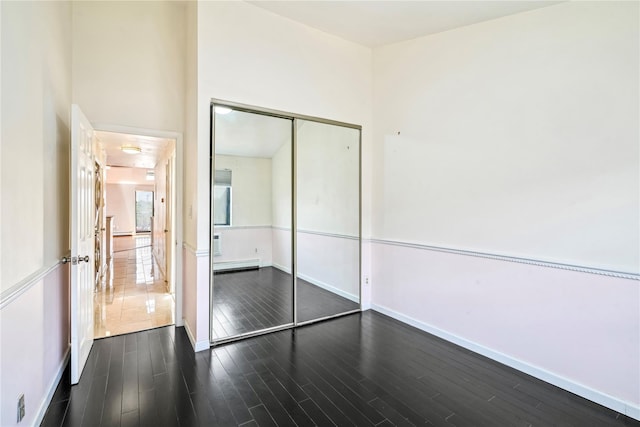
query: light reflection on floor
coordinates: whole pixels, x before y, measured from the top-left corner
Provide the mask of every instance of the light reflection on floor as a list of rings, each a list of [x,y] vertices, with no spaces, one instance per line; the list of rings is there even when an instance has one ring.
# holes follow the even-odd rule
[[[162,326],[174,324],[174,303],[173,296],[167,292],[167,284],[152,255],[151,238],[147,235],[133,237],[129,236],[114,237],[114,252],[106,282],[99,287],[94,297],[94,324],[95,338],[117,335]]]

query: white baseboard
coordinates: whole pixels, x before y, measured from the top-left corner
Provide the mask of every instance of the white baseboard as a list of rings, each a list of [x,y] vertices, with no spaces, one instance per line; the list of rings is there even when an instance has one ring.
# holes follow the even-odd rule
[[[324,289],[356,303],[360,303],[358,296],[351,294],[333,286],[300,273],[297,273],[298,277],[314,285]]]
[[[271,266],[284,272],[288,274],[291,274],[291,268],[276,263],[272,263],[272,265]]]
[[[184,321],[184,327],[192,346],[194,350],[194,352],[197,352],[207,350],[210,348],[210,343],[207,339],[207,341],[196,341],[192,332],[189,326],[188,322]]]
[[[640,420],[640,407],[578,383],[543,369],[489,348],[438,328],[377,304],[372,304],[372,309],[400,321],[489,358],[570,392],[632,418]]]
[[[357,295],[351,294],[323,282],[310,277],[304,274],[298,273],[298,277],[312,284],[357,303],[359,303],[359,299]],[[291,269],[273,262],[272,267],[276,268],[288,274],[291,274]]]
[[[41,403],[36,416],[33,426],[40,426],[46,414],[46,412],[51,402],[58,385],[62,377],[64,371],[69,361],[70,355],[70,347],[69,345],[62,360],[57,369],[56,374],[50,383],[48,389],[47,394],[44,399]]]

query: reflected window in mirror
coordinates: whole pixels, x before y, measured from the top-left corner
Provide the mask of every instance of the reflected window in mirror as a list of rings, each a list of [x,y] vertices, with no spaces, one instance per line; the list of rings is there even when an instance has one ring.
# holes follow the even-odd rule
[[[215,177],[213,193],[214,201],[214,226],[231,226],[232,219],[231,214],[232,187],[231,185],[232,171],[227,169],[223,170],[215,170]]]

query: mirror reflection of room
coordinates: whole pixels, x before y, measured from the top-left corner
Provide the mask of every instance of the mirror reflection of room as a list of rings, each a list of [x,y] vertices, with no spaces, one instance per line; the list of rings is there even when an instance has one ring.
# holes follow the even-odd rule
[[[212,327],[213,341],[286,325],[324,318],[359,309],[360,230],[359,159],[359,130],[316,122],[214,107],[214,166],[212,196],[212,252],[213,256]],[[293,214],[293,126],[297,130],[296,155],[296,234],[292,236]],[[297,285],[295,293],[292,275],[294,252],[297,258]]]
[[[291,241],[280,237],[276,227],[291,230],[290,211],[292,120],[238,111],[221,110],[226,114],[215,113],[215,145],[213,201],[213,308],[213,339],[222,338],[293,323],[293,285],[291,277]],[[288,222],[282,220],[283,211],[289,217]]]
[[[298,323],[359,309],[359,278],[360,222],[359,145],[360,133],[358,129],[304,120],[297,120],[296,157],[296,197],[297,289],[297,301]]]

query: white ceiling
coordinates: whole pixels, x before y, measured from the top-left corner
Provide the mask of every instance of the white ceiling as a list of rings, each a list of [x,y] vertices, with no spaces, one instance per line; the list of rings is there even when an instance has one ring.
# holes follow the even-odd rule
[[[157,163],[160,156],[167,150],[173,148],[174,140],[161,138],[102,131],[96,131],[96,135],[99,141],[106,152],[106,165],[113,166],[152,169]],[[124,145],[133,145],[141,148],[141,153],[135,154],[127,154],[120,149]]]
[[[320,30],[368,47],[374,47],[410,39],[509,15],[556,4],[562,1],[485,1],[481,0],[469,1],[403,1],[305,1],[266,1],[248,1],[253,5]],[[217,154],[271,158],[284,142],[291,140],[291,121],[257,114],[233,111],[225,115],[216,114],[215,142]],[[174,141],[159,138],[98,131],[97,135],[107,152],[107,165],[140,168],[153,168],[159,157]],[[126,144],[139,146],[143,151],[139,154],[126,154],[119,149]]]
[[[374,47],[415,38],[513,14],[560,3],[560,1],[458,1],[452,0],[444,1],[303,1],[248,1],[253,5],[320,30],[368,47]]]
[[[239,111],[232,111],[226,114],[215,114],[215,154],[224,155],[270,158],[276,153],[283,143],[291,141],[292,133],[292,120]]]

